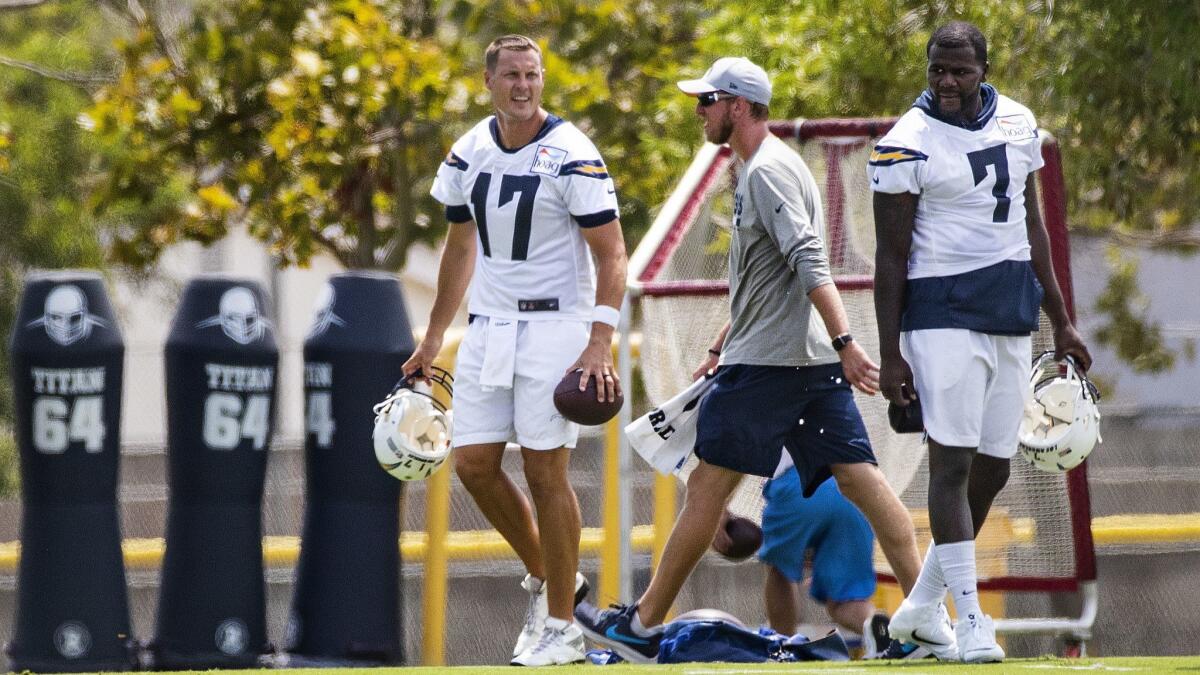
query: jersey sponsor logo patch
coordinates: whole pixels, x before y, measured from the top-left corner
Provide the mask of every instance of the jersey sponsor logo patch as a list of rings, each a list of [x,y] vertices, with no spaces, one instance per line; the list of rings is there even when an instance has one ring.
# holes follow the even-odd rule
[[[876,145],[869,158],[869,165],[874,166],[888,166],[909,161],[928,160],[928,155],[912,149],[895,146],[890,146]]]
[[[563,163],[567,155],[567,151],[545,145],[538,145],[535,151],[534,160],[530,171],[533,173],[541,174],[553,177],[558,176],[563,167]]]
[[[542,299],[517,299],[518,311],[523,312],[548,311],[559,311],[559,302],[557,298],[544,298]]]
[[[569,162],[562,167],[561,175],[577,175],[604,180],[610,177],[602,160],[597,159],[595,160],[578,160]]]
[[[999,116],[996,119],[999,128],[1004,135],[1006,140],[1011,141],[1029,140],[1037,137],[1037,129],[1031,125],[1027,117],[1018,113],[1017,115]]]

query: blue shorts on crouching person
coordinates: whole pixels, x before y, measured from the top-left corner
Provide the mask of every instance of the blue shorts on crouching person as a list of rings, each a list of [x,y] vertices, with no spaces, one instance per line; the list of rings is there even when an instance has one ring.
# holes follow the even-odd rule
[[[765,503],[762,515],[763,543],[757,556],[793,582],[803,581],[807,553],[812,550],[812,565],[810,595],[817,601],[846,602],[871,598],[877,588],[873,560],[874,537],[869,524],[859,510],[842,495],[834,481],[824,482],[810,498],[802,498],[798,475],[790,469],[778,477],[770,480],[762,487]]]
[[[786,448],[792,456],[807,498],[831,475],[830,464],[876,462],[865,427],[840,363],[806,367],[747,365],[743,364],[723,365],[718,369],[713,387],[703,400],[699,411],[695,452],[698,457],[711,464],[747,474],[772,477],[779,464],[781,448]]]

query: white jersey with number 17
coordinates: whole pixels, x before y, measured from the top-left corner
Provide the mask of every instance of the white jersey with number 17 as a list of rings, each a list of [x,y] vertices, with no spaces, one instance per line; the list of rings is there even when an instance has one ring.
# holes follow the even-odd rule
[[[476,260],[468,304],[470,314],[521,320],[591,318],[595,297],[595,269],[581,229],[603,225],[619,217],[614,185],[597,149],[577,127],[551,114],[535,138],[523,147],[511,149],[502,146],[495,117],[488,117],[454,143],[433,184],[431,195],[445,205],[450,222],[475,221],[478,231]]]
[[[919,195],[908,267],[908,279],[949,276],[984,268],[1006,260],[1030,260],[1026,221],[1025,187],[1028,176],[1043,166],[1038,129],[1034,115],[1024,106],[993,91],[985,102],[995,105],[990,116],[968,129],[939,120],[919,104],[908,111],[875,147],[868,166],[873,191],[893,194],[907,192]]]

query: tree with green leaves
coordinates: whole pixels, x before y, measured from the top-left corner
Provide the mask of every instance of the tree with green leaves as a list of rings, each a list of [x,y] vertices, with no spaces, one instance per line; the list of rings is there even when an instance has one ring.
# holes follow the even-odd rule
[[[1150,5],[1111,0],[1008,3],[929,0],[881,3],[864,0],[781,0],[768,11],[751,11],[737,3],[712,3],[698,31],[697,55],[687,67],[694,74],[719,55],[740,54],[753,58],[774,75],[776,118],[901,115],[924,86],[925,43],[934,28],[955,18],[975,23],[989,39],[990,78],[1002,91],[1027,104],[1038,114],[1040,126],[1057,136],[1064,156],[1070,222],[1074,230],[1108,238],[1114,243],[1109,284],[1096,307],[1079,310],[1099,312],[1106,320],[1097,338],[1140,372],[1159,372],[1171,368],[1176,356],[1164,345],[1160,329],[1149,319],[1136,282],[1136,265],[1119,251],[1128,244],[1193,251],[1200,243],[1200,199],[1200,98],[1193,91],[1200,78],[1200,53],[1194,47],[1200,27],[1200,3],[1172,0]],[[671,104],[667,113],[681,125],[690,113],[685,105]]]
[[[9,337],[25,273],[36,268],[104,267],[102,244],[84,201],[93,157],[89,136],[77,125],[77,117],[90,103],[90,92],[112,77],[114,52],[109,45],[120,27],[111,14],[97,10],[97,3],[74,0],[59,2],[25,2],[0,5],[0,334],[0,381],[9,382]],[[10,432],[13,412],[12,389],[6,385],[0,388],[0,495],[16,489],[15,447]]]
[[[113,252],[117,259],[140,266],[153,262],[164,247],[186,238],[207,243],[223,238],[232,224],[244,224],[252,235],[266,242],[280,264],[307,262],[319,250],[334,256],[346,267],[398,267],[408,243],[433,230],[420,184],[436,165],[447,133],[435,120],[456,109],[465,110],[474,93],[469,83],[453,81],[462,56],[438,42],[434,23],[420,10],[374,0],[333,3],[286,3],[261,0],[196,6],[190,28],[177,34],[178,55],[172,55],[146,24],[119,47],[125,64],[116,82],[100,91],[86,121],[105,149],[104,178],[94,196],[97,216],[123,223],[116,230]]]
[[[1180,355],[1165,346],[1160,326],[1148,319],[1148,301],[1137,286],[1137,260],[1125,250],[1131,247],[1149,247],[1194,254],[1200,246],[1200,105],[1194,84],[1200,80],[1200,52],[1196,48],[1200,4],[1185,0],[1168,0],[1150,4],[1100,0],[1088,2],[1055,3],[1041,44],[1045,52],[1031,87],[1031,99],[1051,113],[1050,122],[1063,147],[1070,219],[1075,230],[1109,239],[1109,281],[1093,309],[1106,318],[1096,337],[1139,372],[1162,372],[1171,369],[1179,356],[1195,359],[1195,342],[1186,341]]]
[[[547,106],[585,129],[610,160],[622,199],[622,221],[633,244],[700,141],[689,100],[676,94],[673,82],[703,70],[715,56],[738,52],[764,64],[776,76],[775,117],[859,116],[901,113],[923,85],[924,41],[935,25],[956,17],[976,22],[991,39],[992,80],[1033,108],[1064,145],[1072,222],[1122,241],[1194,247],[1198,181],[1198,97],[1188,95],[1198,68],[1191,37],[1200,21],[1195,3],[1170,0],[1153,9],[1109,0],[1006,4],[929,0],[877,3],[866,0],[781,0],[765,8],[736,3],[584,2],[577,0],[326,0],[321,2],[109,0],[97,3],[22,1],[0,11],[13,43],[40,44],[41,53],[0,52],[2,70],[83,95],[95,91],[91,104],[57,116],[56,136],[40,136],[41,121],[8,120],[9,165],[33,166],[18,157],[22,143],[69,149],[48,162],[72,157],[72,146],[89,155],[79,168],[48,171],[71,200],[85,199],[112,259],[139,267],[152,263],[164,248],[180,240],[216,241],[232,226],[243,226],[269,246],[279,264],[303,263],[320,251],[351,267],[401,268],[412,241],[436,241],[445,230],[440,211],[427,194],[430,179],[450,141],[487,110],[481,75],[483,46],[498,34],[522,31],[540,40],[547,53]],[[1116,284],[1104,311],[1138,319],[1133,284]],[[1128,359],[1154,351],[1154,330],[1113,342]],[[78,113],[95,140],[93,148],[78,146],[79,129],[61,121]],[[119,67],[109,69],[105,44],[118,34]],[[52,16],[76,28],[37,22]],[[1170,359],[1140,359],[1157,369]]]
[[[175,60],[149,28],[120,45],[124,66],[115,82],[101,90],[85,119],[106,152],[102,178],[94,197],[97,217],[115,224],[114,254],[123,261],[145,266],[168,245],[181,240],[216,241],[237,223],[268,245],[279,264],[305,263],[319,251],[333,256],[348,268],[399,269],[412,242],[437,240],[445,230],[440,210],[428,194],[430,182],[451,141],[487,109],[482,76],[482,50],[494,35],[523,30],[548,39],[546,104],[590,132],[616,165],[624,190],[642,179],[621,173],[620,160],[636,160],[638,139],[658,122],[643,104],[649,83],[638,71],[642,63],[689,53],[694,15],[667,3],[647,3],[652,12],[579,2],[386,2],[382,0],[288,3],[253,0],[197,5],[190,29],[177,34],[179,57]],[[643,221],[661,196],[659,182],[650,189],[627,191]]]

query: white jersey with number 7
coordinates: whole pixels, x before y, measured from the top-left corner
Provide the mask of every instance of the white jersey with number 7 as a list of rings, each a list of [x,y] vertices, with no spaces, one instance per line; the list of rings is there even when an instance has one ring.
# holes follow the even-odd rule
[[[919,195],[908,269],[908,279],[959,274],[1009,260],[1030,260],[1026,223],[1025,183],[1029,175],[1043,166],[1038,129],[1034,116],[1026,107],[1004,96],[995,93],[993,112],[970,129],[941,121],[917,105],[908,111],[873,149],[868,169],[872,191],[895,194],[906,192]]]

